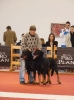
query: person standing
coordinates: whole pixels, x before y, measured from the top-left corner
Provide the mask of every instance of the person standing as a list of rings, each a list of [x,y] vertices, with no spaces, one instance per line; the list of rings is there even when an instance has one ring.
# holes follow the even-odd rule
[[[11,26],[7,26],[6,29],[7,31],[4,32],[3,37],[3,41],[4,41],[6,46],[11,46],[11,44],[15,44],[15,43],[17,40],[16,33],[15,32],[11,30]]]
[[[67,48],[68,47],[74,47],[74,25],[70,27],[70,31],[66,36],[65,43]]]
[[[71,42],[73,48],[74,46],[74,24],[73,26],[71,26],[70,30]]]
[[[22,35],[21,33],[21,38],[23,38],[25,34],[24,32]]]
[[[21,50],[23,51],[27,49],[31,51],[31,52],[35,52],[33,51],[37,48],[41,49],[42,47],[42,45],[38,35],[34,32],[36,32],[36,27],[34,26],[30,26],[29,32],[25,34],[23,38],[22,37],[21,46]],[[24,68],[25,70],[25,60],[21,58],[20,59],[20,64],[21,62],[19,77],[20,75],[19,79],[20,77],[20,84],[25,84],[25,79],[24,78],[25,72]],[[33,77],[31,72],[30,74],[30,83],[34,82],[33,81]]]
[[[74,25],[70,27],[70,32],[66,35],[65,44],[66,42],[66,47],[74,47]]]
[[[65,25],[65,28],[60,31],[61,44],[61,47],[66,47],[65,40],[66,35],[70,32],[70,22],[68,20]]]
[[[66,39],[65,40],[66,47],[74,47],[74,26],[73,24],[70,28],[70,32],[66,35]],[[69,70],[71,69],[68,70],[66,71],[73,72],[74,70]]]

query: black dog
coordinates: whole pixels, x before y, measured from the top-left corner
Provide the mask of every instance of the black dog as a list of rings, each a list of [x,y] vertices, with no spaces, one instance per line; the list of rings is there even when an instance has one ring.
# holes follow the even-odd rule
[[[28,75],[28,82],[26,83],[30,83],[30,72],[34,72],[34,70],[32,66],[33,59],[32,52],[27,49],[28,50],[23,51],[21,57],[22,58],[24,58],[26,64],[26,68]]]
[[[46,84],[46,73],[48,77],[47,82],[48,84],[48,82],[51,83],[50,76],[50,69],[51,71],[51,77],[54,73],[54,70],[56,72],[57,76],[57,80],[59,84],[61,84],[58,73],[58,69],[56,61],[52,58],[44,58],[43,56],[43,52],[40,50],[36,50],[33,55],[34,55],[33,60],[34,58],[35,66],[36,68],[37,66],[38,74],[39,83],[41,83],[40,73],[41,74],[43,75],[43,84]]]
[[[33,58],[32,52],[27,49],[23,51],[21,57],[22,58],[25,60],[27,73],[28,75],[28,82],[26,83],[30,83],[30,72],[34,73],[33,74],[33,76],[34,80],[33,83],[36,84],[36,72],[37,70],[36,63]],[[37,63],[37,65],[38,65],[38,64]]]

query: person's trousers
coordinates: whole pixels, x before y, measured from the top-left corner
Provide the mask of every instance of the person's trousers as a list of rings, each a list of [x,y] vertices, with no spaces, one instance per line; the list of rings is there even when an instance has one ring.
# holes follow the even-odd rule
[[[20,58],[20,70],[19,74],[20,82],[23,81],[25,82],[25,77],[24,79],[25,75],[25,70],[26,72],[25,65],[25,60]],[[30,76],[30,82],[33,82],[33,76],[31,71]]]

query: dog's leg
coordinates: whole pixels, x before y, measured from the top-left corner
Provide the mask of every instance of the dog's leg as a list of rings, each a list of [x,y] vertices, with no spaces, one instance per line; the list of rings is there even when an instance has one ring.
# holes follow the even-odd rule
[[[34,74],[34,82],[32,83],[36,84],[36,69],[33,74]]]
[[[46,75],[44,75],[44,78],[43,85],[46,85]]]
[[[58,69],[56,67],[55,71],[57,75],[57,80],[58,84],[61,84],[58,72]]]
[[[44,78],[43,85],[46,85],[46,73],[44,71]]]
[[[41,84],[41,75],[39,73],[38,78],[38,84]]]
[[[54,68],[53,66],[55,73],[56,71],[57,76],[57,80],[58,84],[61,84],[58,72],[58,67],[56,62],[54,58]]]
[[[42,73],[42,82],[41,83],[45,82],[44,81],[44,77]]]
[[[28,79],[27,83],[30,83],[30,75],[28,73]]]
[[[36,84],[36,78],[35,78],[33,83]]]
[[[30,71],[31,70],[27,69],[28,79],[27,84],[30,83]]]
[[[57,76],[57,80],[58,84],[61,84],[60,79],[58,74]]]
[[[41,75],[40,70],[37,70],[38,74],[38,84],[41,84]]]
[[[50,73],[50,69],[48,69],[47,74],[47,82],[45,82],[51,84]]]

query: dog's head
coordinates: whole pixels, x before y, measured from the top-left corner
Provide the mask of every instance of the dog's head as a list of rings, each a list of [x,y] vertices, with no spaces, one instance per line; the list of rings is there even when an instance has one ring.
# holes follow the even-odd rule
[[[33,59],[39,58],[43,57],[44,52],[40,50],[36,50],[33,54]]]
[[[27,49],[28,50],[24,50],[22,53],[21,58],[28,59],[32,57],[32,52]]]

